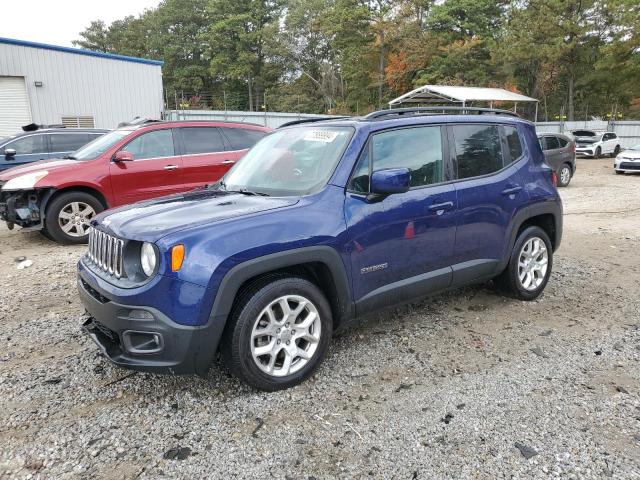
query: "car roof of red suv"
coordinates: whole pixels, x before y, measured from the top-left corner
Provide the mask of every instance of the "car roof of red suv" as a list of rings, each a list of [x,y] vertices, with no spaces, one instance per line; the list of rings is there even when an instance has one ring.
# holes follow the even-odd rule
[[[118,128],[118,130],[128,130],[133,131],[141,129],[147,129],[151,130],[162,127],[182,127],[205,126],[217,127],[224,126],[254,129],[259,129],[268,131],[272,129],[268,127],[253,123],[232,121],[220,120],[213,121],[207,120],[183,120],[161,121],[150,120],[143,123],[138,124],[124,125]]]

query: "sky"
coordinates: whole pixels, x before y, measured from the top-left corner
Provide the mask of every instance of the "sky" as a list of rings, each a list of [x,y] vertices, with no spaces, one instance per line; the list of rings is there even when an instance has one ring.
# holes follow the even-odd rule
[[[91,21],[100,19],[108,24],[127,15],[136,15],[159,4],[161,0],[0,0],[0,37],[39,42],[69,47],[73,46],[71,42],[79,38],[79,33],[89,26]]]

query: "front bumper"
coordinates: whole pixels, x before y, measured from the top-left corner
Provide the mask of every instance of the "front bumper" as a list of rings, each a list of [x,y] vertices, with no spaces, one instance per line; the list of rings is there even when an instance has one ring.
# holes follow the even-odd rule
[[[225,323],[211,321],[203,326],[191,326],[178,324],[157,309],[150,306],[126,305],[111,300],[109,293],[92,284],[86,272],[81,271],[78,275],[77,281],[80,298],[87,312],[87,316],[82,326],[83,330],[97,345],[105,356],[116,365],[131,369],[159,373],[205,375],[214,357]]]
[[[614,169],[618,171],[629,172],[640,172],[640,160],[616,159],[614,163]]]
[[[16,191],[0,191],[0,219],[6,222],[10,225],[18,225],[27,229],[38,229],[42,227],[43,217],[43,207],[50,196],[51,192],[44,190],[20,190]]]
[[[577,147],[575,152],[576,156],[593,156],[595,151],[595,148],[582,148],[584,149],[578,148]]]

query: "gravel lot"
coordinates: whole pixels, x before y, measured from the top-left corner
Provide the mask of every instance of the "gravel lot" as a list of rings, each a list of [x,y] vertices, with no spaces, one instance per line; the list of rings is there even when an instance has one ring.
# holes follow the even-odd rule
[[[324,364],[308,383],[284,392],[267,394],[249,390],[215,364],[207,379],[134,373],[111,366],[79,331],[82,310],[75,291],[75,264],[86,248],[57,246],[37,234],[0,229],[0,399],[0,477],[33,478],[233,477],[322,478],[342,477],[409,478],[640,478],[640,214],[640,175],[615,176],[611,160],[579,160],[579,170],[570,187],[562,190],[566,214],[563,245],[557,255],[551,281],[539,301],[528,303],[501,298],[487,286],[467,288],[370,318],[335,338]],[[25,255],[34,265],[19,271],[14,259]]]

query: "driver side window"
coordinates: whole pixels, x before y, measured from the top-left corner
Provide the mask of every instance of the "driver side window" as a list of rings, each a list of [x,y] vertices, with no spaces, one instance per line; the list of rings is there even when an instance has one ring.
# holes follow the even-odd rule
[[[173,138],[171,129],[163,129],[145,133],[137,137],[125,146],[123,150],[127,151],[133,154],[134,160],[139,160],[155,158],[171,157],[175,155],[174,150]]]

